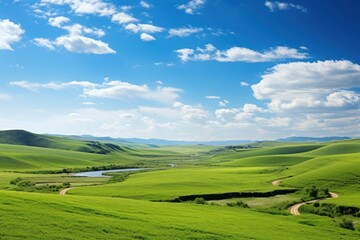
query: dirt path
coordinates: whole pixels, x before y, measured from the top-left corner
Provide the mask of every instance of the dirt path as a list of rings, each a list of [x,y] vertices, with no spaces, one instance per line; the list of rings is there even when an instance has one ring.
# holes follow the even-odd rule
[[[330,197],[323,199],[317,199],[305,202],[299,203],[296,204],[290,207],[289,210],[292,215],[296,216],[300,215],[299,208],[304,205],[307,204],[309,204],[321,201],[322,200],[334,198],[338,198],[339,195],[338,194],[333,192],[329,192],[330,196]]]
[[[66,195],[66,193],[70,190],[75,188],[71,187],[70,188],[66,188],[61,190],[59,193],[59,195]]]
[[[282,179],[277,179],[279,180],[275,180],[271,182],[273,184],[271,185],[278,186],[279,186],[281,182]]]
[[[321,199],[317,199],[305,202],[298,203],[290,207],[289,210],[292,215],[296,216],[300,215],[299,208],[304,205],[307,204],[309,204],[321,201],[322,200],[334,198],[338,198],[339,196],[338,194],[333,192],[329,192],[330,197],[329,198]],[[273,186],[280,186],[282,179],[278,179],[271,182]]]

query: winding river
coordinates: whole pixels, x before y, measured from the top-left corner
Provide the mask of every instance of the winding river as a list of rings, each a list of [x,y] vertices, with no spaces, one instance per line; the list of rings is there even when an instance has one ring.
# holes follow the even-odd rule
[[[103,175],[104,173],[113,172],[129,172],[145,170],[145,168],[125,168],[127,169],[122,169],[104,170],[94,171],[82,172],[74,173],[73,176],[80,177],[109,177],[111,176]]]

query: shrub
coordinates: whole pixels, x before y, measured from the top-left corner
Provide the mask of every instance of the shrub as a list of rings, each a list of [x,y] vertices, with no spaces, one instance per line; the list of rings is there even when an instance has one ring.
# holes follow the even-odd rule
[[[23,179],[19,177],[10,181],[10,184],[15,185],[17,185],[17,183],[23,180]]]
[[[352,220],[346,218],[342,218],[342,219],[339,223],[340,226],[347,229],[354,230],[355,228]]]
[[[206,203],[205,199],[201,197],[197,197],[196,199],[195,197],[194,203],[199,204],[206,204]]]

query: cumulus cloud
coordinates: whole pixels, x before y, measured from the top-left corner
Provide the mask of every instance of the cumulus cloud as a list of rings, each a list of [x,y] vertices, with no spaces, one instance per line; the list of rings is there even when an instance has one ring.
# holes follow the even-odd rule
[[[307,58],[308,53],[301,52],[297,49],[291,48],[284,46],[278,46],[265,51],[261,52],[246,48],[240,47],[233,47],[226,50],[220,50],[215,47],[211,44],[208,44],[203,48],[192,49],[186,48],[176,50],[180,59],[184,62],[192,60],[193,61],[206,61],[213,60],[221,62],[264,62],[280,60],[287,59],[303,59]]]
[[[74,13],[78,14],[79,15],[90,14],[104,16],[109,16],[113,15],[116,11],[116,9],[114,5],[110,3],[100,0],[41,0],[41,3],[46,4],[64,5],[68,5]]]
[[[206,0],[192,0],[184,4],[183,4],[177,7],[178,9],[183,10],[188,14],[194,14],[198,13],[198,10],[203,7],[206,2]]]
[[[63,29],[68,31],[68,35],[63,35],[53,40],[45,38],[37,38],[33,39],[35,44],[40,47],[44,47],[50,50],[54,50],[56,46],[57,47],[63,47],[67,50],[71,52],[93,54],[113,54],[117,52],[110,48],[108,44],[100,40],[97,40],[83,35],[85,34],[92,35],[98,37],[102,37],[106,34],[103,30],[96,28],[89,28],[84,26],[80,24],[64,25],[66,23],[70,21],[70,19],[62,16],[59,16],[54,18],[49,18],[49,25]]]
[[[152,25],[153,24],[137,24],[131,23],[127,25],[126,24],[125,29],[135,33],[140,33],[138,32],[145,33],[154,33],[161,32],[165,29],[164,28]]]
[[[176,36],[179,37],[187,37],[193,34],[198,33],[203,31],[203,29],[202,28],[188,27],[184,27],[180,28],[174,28],[169,30],[169,36],[172,37]]]
[[[22,39],[21,38],[25,31],[22,29],[20,25],[12,22],[8,19],[3,19],[5,20],[0,20],[0,50],[14,50],[11,46],[11,44],[18,42]]]
[[[120,12],[115,14],[112,16],[112,21],[117,23],[120,24],[126,24],[132,22],[137,22],[138,20],[139,19],[135,18],[128,14],[124,12]]]
[[[75,35],[66,35],[57,38],[54,43],[55,45],[64,47],[66,49],[71,52],[82,53],[103,54],[113,54],[117,52],[110,48],[108,44],[99,40],[97,40],[83,36]]]
[[[146,33],[142,33],[140,36],[140,39],[144,41],[152,41],[157,40],[151,35]]]
[[[304,7],[300,5],[292,3],[287,3],[275,1],[265,1],[265,5],[271,12],[278,11],[276,10],[282,11],[292,9],[296,9],[303,12],[307,12],[307,9]]]
[[[252,85],[253,92],[255,97],[260,100],[269,100],[269,108],[274,111],[281,111],[301,109],[311,109],[322,112],[325,111],[334,111],[333,107],[350,108],[358,107],[360,103],[359,94],[351,89],[360,87],[360,65],[347,61],[330,61],[304,62],[296,62],[277,65],[261,76],[261,80],[258,84]],[[325,110],[331,106],[332,110]]]
[[[246,87],[244,86],[248,86],[250,85],[246,82],[242,81],[241,80],[240,85]]]

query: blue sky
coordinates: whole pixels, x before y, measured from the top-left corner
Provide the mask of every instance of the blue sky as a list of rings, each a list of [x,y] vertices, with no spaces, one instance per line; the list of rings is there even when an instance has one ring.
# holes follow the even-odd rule
[[[311,1],[209,0],[52,0],[0,0],[0,129],[24,129],[40,133],[77,134],[91,134],[99,136],[157,138],[184,140],[273,139],[290,136],[330,136],[335,135],[359,137],[360,121],[360,31],[359,0],[337,1]]]

